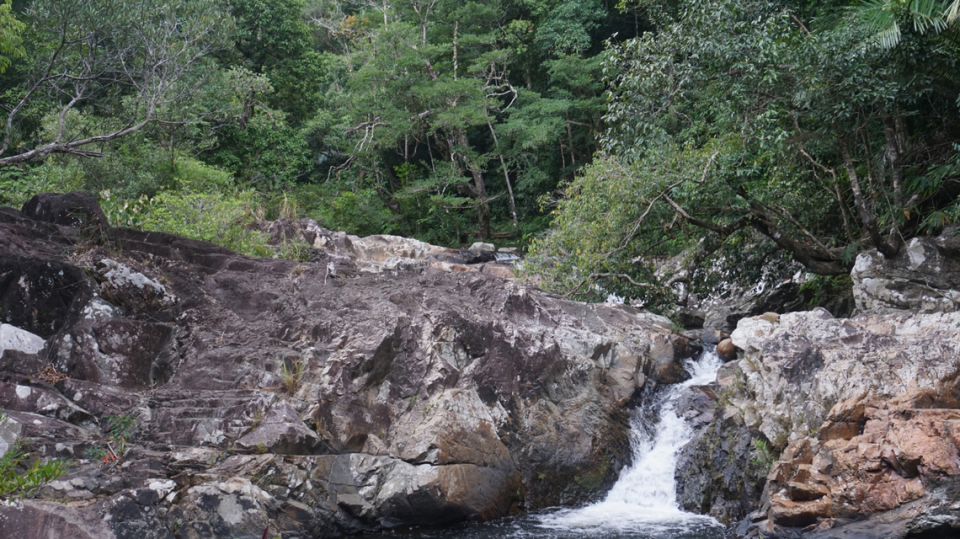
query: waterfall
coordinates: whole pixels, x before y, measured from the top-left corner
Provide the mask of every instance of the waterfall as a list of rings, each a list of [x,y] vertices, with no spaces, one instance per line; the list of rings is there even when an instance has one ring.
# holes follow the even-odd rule
[[[565,510],[541,517],[540,527],[556,530],[610,531],[655,533],[659,530],[665,532],[694,525],[719,525],[714,519],[681,511],[676,501],[675,472],[678,451],[690,440],[692,433],[685,420],[676,413],[676,400],[687,387],[712,383],[722,362],[712,351],[706,351],[697,362],[688,362],[685,366],[692,378],[683,383],[667,387],[658,394],[652,406],[659,407],[658,420],[645,422],[642,410],[635,410],[631,421],[632,433],[633,464],[622,472],[620,478],[603,501],[581,509]]]

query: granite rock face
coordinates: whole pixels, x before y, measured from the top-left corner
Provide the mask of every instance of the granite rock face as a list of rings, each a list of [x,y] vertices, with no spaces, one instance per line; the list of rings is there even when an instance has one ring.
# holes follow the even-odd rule
[[[305,242],[311,262],[249,258],[209,244],[161,233],[105,228],[93,238],[78,234],[73,222],[35,211],[42,221],[7,207],[0,209],[0,300],[5,348],[0,358],[0,403],[36,456],[73,459],[71,473],[41,490],[41,497],[68,501],[87,516],[94,515],[118,538],[261,537],[264,531],[306,537],[499,517],[518,510],[587,501],[599,497],[630,457],[628,407],[647,383],[673,383],[684,376],[679,364],[698,347],[668,329],[670,321],[626,306],[577,304],[493,275],[487,260],[395,237],[356,238],[303,223],[279,222],[265,227]],[[39,208],[71,206],[70,215],[99,216],[89,199],[81,212],[72,193],[68,201],[45,195]],[[118,416],[136,421],[122,449],[109,429]],[[107,447],[120,458],[102,457]],[[0,518],[14,514],[4,506]]]
[[[948,228],[935,238],[912,238],[900,251],[897,256],[889,260],[875,250],[862,253],[858,256],[851,276],[854,282],[854,296],[858,312],[889,312],[899,310],[908,310],[922,312],[951,312],[960,310],[960,236],[957,228]]]
[[[960,530],[958,467],[960,435],[953,433],[960,424],[960,312],[862,314],[850,319],[837,319],[821,308],[813,311],[742,319],[730,338],[742,351],[742,358],[725,366],[718,375],[719,388],[714,421],[684,449],[686,468],[678,470],[678,488],[683,506],[730,521],[740,519],[740,535],[771,537],[848,537],[879,538],[951,536]],[[743,465],[732,468],[724,466],[739,460]]]

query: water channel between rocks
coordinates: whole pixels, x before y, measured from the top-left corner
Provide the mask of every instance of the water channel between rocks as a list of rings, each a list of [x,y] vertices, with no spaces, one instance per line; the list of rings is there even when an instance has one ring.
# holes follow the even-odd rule
[[[711,351],[705,351],[699,360],[687,362],[686,368],[691,378],[685,382],[668,387],[658,392],[644,409],[635,409],[632,419],[633,464],[623,471],[620,478],[603,501],[582,508],[547,511],[492,523],[466,525],[442,530],[417,531],[401,536],[420,539],[480,539],[538,537],[560,539],[577,539],[591,537],[634,539],[718,539],[724,536],[724,528],[714,519],[681,511],[677,504],[674,478],[678,451],[689,441],[692,433],[685,420],[677,415],[675,406],[679,396],[688,387],[713,383],[722,361]]]

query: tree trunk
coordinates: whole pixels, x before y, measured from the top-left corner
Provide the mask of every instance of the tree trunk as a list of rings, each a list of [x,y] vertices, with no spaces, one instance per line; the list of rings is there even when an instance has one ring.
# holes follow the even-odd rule
[[[470,168],[470,172],[474,180],[475,185],[474,187],[478,198],[477,209],[479,232],[482,239],[486,240],[491,238],[491,214],[487,198],[483,176],[480,171]]]
[[[866,205],[862,192],[858,176],[845,139],[841,135],[838,139],[838,143],[849,178],[854,197],[855,205],[872,243],[884,256],[889,258],[894,256],[899,252],[897,248],[887,243],[881,236],[875,215]]]

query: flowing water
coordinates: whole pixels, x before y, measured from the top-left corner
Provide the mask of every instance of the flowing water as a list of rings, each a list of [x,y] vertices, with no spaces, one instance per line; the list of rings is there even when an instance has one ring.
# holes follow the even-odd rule
[[[680,511],[676,500],[674,476],[678,451],[688,442],[692,434],[691,429],[675,410],[676,401],[684,389],[691,386],[708,384],[714,381],[721,362],[714,353],[707,351],[695,362],[689,362],[686,367],[692,379],[660,391],[643,410],[636,410],[632,419],[633,465],[623,471],[620,478],[603,501],[578,509],[560,509],[492,523],[475,524],[442,530],[414,532],[409,536],[426,539],[470,539],[525,538],[582,539],[596,537],[626,539],[718,539],[724,536],[724,528],[714,519]]]

